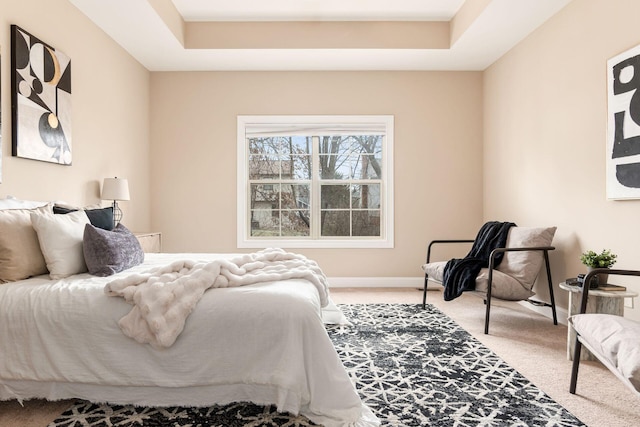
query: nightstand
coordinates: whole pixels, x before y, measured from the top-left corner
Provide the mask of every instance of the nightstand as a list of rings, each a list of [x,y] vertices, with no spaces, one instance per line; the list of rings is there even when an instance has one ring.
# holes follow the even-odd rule
[[[139,233],[134,233],[140,243],[142,248],[145,253],[157,253],[161,252],[161,232],[151,232],[143,233]]]

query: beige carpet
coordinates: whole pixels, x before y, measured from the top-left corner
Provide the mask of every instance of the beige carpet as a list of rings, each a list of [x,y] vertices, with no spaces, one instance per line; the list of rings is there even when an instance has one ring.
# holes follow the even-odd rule
[[[515,303],[497,302],[492,305],[492,320],[490,326],[490,335],[483,335],[484,317],[484,306],[481,299],[467,294],[451,302],[444,302],[440,290],[428,292],[428,301],[455,320],[464,328],[559,403],[588,425],[594,427],[626,427],[640,425],[640,398],[631,395],[628,389],[605,368],[597,362],[582,362],[576,396],[568,393],[571,363],[566,357],[566,341],[567,327],[560,325],[554,326],[551,320],[542,316]],[[44,427],[70,405],[70,402],[49,402],[39,400],[26,402],[22,408],[16,401],[0,402],[0,427]],[[389,289],[337,288],[332,290],[332,298],[337,303],[420,303],[422,293],[414,289]]]

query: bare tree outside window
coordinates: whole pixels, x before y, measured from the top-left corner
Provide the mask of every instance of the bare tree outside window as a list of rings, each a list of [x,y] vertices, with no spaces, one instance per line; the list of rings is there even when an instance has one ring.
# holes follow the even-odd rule
[[[294,137],[249,138],[249,177],[252,182],[250,204],[251,220],[251,236],[286,236],[310,236],[310,197],[311,162],[309,137]]]
[[[252,182],[251,187],[251,235],[276,237],[309,236],[311,224],[311,181],[314,174],[312,160],[313,136],[250,138],[249,143],[249,177]],[[378,135],[351,135],[347,136],[318,136],[319,143],[320,209],[320,236],[380,236],[380,184],[366,183],[381,178],[381,151],[382,137]]]

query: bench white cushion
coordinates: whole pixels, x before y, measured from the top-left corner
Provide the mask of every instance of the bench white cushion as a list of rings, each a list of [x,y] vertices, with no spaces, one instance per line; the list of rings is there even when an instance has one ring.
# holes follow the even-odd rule
[[[535,294],[531,290],[526,288],[517,280],[498,270],[494,270],[492,280],[492,296],[500,299],[517,301],[524,300]],[[423,265],[422,268],[429,277],[429,279],[442,283],[443,280],[444,268],[447,262],[435,262]],[[488,268],[482,268],[476,279],[476,291],[486,292],[488,288]]]
[[[571,324],[581,338],[593,351],[595,356],[611,367],[616,369],[620,377],[629,382],[640,393],[640,322],[619,316],[608,314],[587,313],[575,315],[569,318]]]

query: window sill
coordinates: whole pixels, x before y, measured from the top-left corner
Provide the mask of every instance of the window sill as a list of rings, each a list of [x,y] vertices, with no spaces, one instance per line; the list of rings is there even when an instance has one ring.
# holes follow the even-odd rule
[[[288,239],[254,239],[250,240],[238,239],[237,244],[237,248],[264,248],[268,247],[291,248],[304,248],[355,249],[360,248],[364,249],[381,248],[393,248],[394,244],[393,239],[376,239],[358,240],[336,239],[308,240]]]

